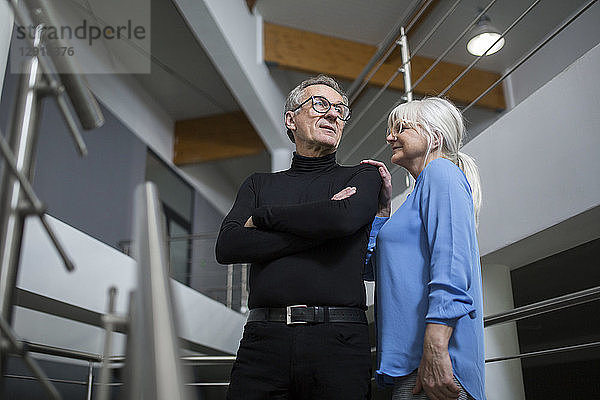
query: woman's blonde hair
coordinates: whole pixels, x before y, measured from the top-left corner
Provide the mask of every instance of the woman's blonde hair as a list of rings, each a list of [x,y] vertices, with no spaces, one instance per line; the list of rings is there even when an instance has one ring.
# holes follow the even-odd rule
[[[428,148],[425,160],[429,154],[435,138],[439,139],[441,143],[441,156],[448,159],[457,165],[464,173],[471,187],[475,218],[477,224],[482,199],[480,179],[478,169],[472,157],[460,151],[462,144],[465,129],[464,122],[461,112],[448,100],[437,97],[430,97],[420,100],[416,100],[401,104],[392,111],[388,118],[388,128],[391,132],[395,126],[405,120],[408,125],[417,124],[414,128],[428,139]]]

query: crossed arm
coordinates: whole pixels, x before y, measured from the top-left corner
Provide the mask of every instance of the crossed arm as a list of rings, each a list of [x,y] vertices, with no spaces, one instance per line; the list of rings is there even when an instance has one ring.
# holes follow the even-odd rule
[[[348,187],[327,200],[283,206],[268,206],[256,208],[252,213],[252,223],[258,228],[263,230],[294,234],[309,239],[330,239],[350,235],[371,222],[374,215],[377,210],[377,196],[381,183],[376,169],[368,167],[360,169],[347,183]],[[340,194],[351,191],[352,195],[345,197]]]
[[[303,251],[321,244],[326,240],[351,234],[370,222],[377,208],[377,194],[380,183],[376,169],[366,168],[357,172],[348,182],[355,194],[347,199],[337,195],[328,200],[283,206],[256,207],[255,201],[256,195],[252,177],[248,178],[239,190],[234,206],[223,222],[217,241],[216,250],[217,261],[221,263],[248,262],[262,262]],[[260,229],[249,229],[253,227]]]
[[[251,263],[267,261],[302,251],[318,245],[322,240],[311,240],[287,233],[255,229],[251,229],[244,226],[249,217],[255,209],[255,194],[251,175],[241,186],[232,209],[223,221],[216,244],[216,257],[218,262],[224,264],[247,262]]]

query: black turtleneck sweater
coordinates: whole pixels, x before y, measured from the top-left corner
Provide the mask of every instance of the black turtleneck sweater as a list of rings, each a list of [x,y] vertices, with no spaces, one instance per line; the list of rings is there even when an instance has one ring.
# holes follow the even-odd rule
[[[346,306],[366,308],[362,274],[371,223],[376,212],[381,181],[377,168],[370,165],[344,166],[337,165],[334,153],[323,157],[311,158],[294,154],[291,169],[276,173],[254,173],[242,184],[232,209],[223,221],[216,246],[217,261],[224,264],[237,263],[251,263],[249,308],[268,307],[281,307],[298,304],[318,306]],[[330,200],[333,195],[350,185],[356,187],[358,192],[349,198],[340,201]],[[250,215],[258,229],[243,227]]]

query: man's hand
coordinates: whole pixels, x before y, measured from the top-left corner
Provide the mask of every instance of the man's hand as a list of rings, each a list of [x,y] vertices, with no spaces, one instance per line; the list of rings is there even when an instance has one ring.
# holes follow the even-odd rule
[[[246,222],[244,226],[246,228],[257,228],[254,224],[252,218],[252,216],[250,216]]]
[[[345,187],[347,188],[343,189],[332,197],[331,200],[342,200],[350,197],[355,194],[357,190],[356,187]]]
[[[420,365],[418,369],[418,374],[415,388],[413,390],[414,395],[424,390],[430,400],[450,400],[457,399],[460,393],[460,388],[454,381],[452,366],[448,350],[448,342],[454,328],[445,325],[437,324],[427,324],[424,343],[423,354]]]
[[[387,168],[385,164],[379,161],[373,160],[363,160],[360,164],[368,164],[372,165],[377,166],[382,180],[382,184],[381,189],[379,195],[379,201],[378,210],[376,216],[381,217],[389,217],[391,213],[391,204],[392,190],[391,175]]]

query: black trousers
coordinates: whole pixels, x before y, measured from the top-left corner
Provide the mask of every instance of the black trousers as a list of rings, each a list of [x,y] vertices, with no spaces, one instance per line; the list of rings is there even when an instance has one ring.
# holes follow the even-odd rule
[[[361,400],[370,399],[371,361],[368,326],[364,324],[352,323],[329,323],[296,325],[288,326],[282,322],[247,322],[233,368],[227,398],[231,400],[287,399],[294,400],[312,399],[319,400]]]

